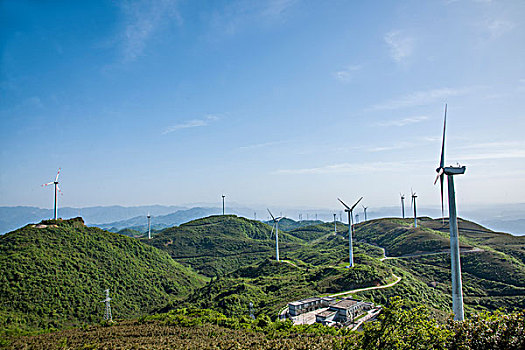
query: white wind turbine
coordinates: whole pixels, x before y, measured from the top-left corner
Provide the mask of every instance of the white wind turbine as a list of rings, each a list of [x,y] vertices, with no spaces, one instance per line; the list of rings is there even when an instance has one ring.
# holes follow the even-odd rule
[[[353,255],[353,244],[352,240],[353,226],[353,216],[352,214],[353,210],[357,205],[363,198],[362,196],[352,207],[347,206],[342,200],[338,198],[338,199],[345,208],[345,212],[349,213],[348,214],[349,236],[349,264],[348,268],[350,268],[354,266]]]
[[[412,209],[413,207],[414,219],[414,227],[417,228],[417,215],[416,204],[416,200],[417,196],[416,193],[411,190],[411,198],[412,196],[411,205]]]
[[[279,262],[279,254],[278,235],[278,224],[284,217],[282,216],[275,218],[268,208],[267,209],[274,223],[272,230],[275,229],[276,248],[276,261]]]
[[[59,183],[58,180],[61,168],[59,168],[56,176],[55,181],[50,182],[42,185],[42,187],[44,187],[55,184],[54,185],[54,220],[57,220],[57,191],[61,193],[62,195],[62,193],[59,187],[58,186]]]
[[[444,175],[447,175],[448,189],[449,215],[450,236],[451,258],[452,292],[454,319],[458,321],[463,321],[464,317],[462,287],[462,283],[458,231],[454,183],[453,176],[464,174],[466,170],[465,166],[452,167],[454,166],[445,167],[445,139],[446,121],[447,105],[445,105],[445,111],[443,133],[442,145],[440,163],[436,171],[438,173],[434,184],[436,184],[439,178],[441,187],[441,193],[442,215],[444,210],[443,203],[443,189]]]

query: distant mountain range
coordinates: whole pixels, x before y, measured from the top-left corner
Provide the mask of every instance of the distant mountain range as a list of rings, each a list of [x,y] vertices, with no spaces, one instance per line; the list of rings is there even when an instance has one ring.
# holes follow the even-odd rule
[[[223,209],[212,204],[200,203],[198,205],[180,206],[166,206],[158,205],[127,207],[121,206],[103,206],[79,208],[64,207],[59,209],[59,217],[66,219],[81,216],[88,225],[100,227],[115,232],[127,228],[134,229],[141,232],[145,232],[147,228],[147,221],[146,216],[149,211],[152,217],[152,229],[159,230],[207,216],[221,213]],[[510,233],[514,235],[525,235],[525,203],[460,208],[459,213],[460,217],[478,222],[494,230]],[[18,207],[0,207],[0,234],[19,228],[29,223],[35,223],[53,216],[53,209],[44,209],[36,207],[16,206]],[[346,222],[347,216],[340,210],[335,210],[308,208],[293,209],[288,208],[273,214],[297,219],[301,214],[303,221],[318,221],[331,222],[334,214],[338,214],[336,219]],[[256,213],[259,220],[270,220],[265,208],[249,208],[235,203],[235,206],[227,207],[226,213],[234,214],[248,218],[254,218]],[[372,219],[400,216],[400,207],[370,207],[367,212],[367,219]],[[441,212],[439,208],[419,207],[417,216],[441,217]],[[408,205],[405,209],[406,217],[410,216]],[[363,212],[357,211],[360,215],[360,222],[364,219]]]

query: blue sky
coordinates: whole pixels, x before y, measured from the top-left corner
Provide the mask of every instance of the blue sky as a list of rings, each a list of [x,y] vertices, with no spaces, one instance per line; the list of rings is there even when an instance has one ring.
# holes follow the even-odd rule
[[[5,0],[0,5],[0,122],[0,205],[52,206],[52,191],[39,185],[52,179],[61,166],[62,206],[169,204],[174,205],[196,202],[219,202],[222,192],[235,202],[251,205],[339,208],[336,196],[350,201],[363,195],[368,206],[398,205],[399,192],[409,193],[411,186],[418,193],[420,205],[439,206],[439,191],[433,182],[438,161],[444,104],[448,102],[447,164],[466,164],[468,173],[455,180],[460,205],[524,202],[525,190],[525,1],[304,1],[282,0],[240,1],[41,1]]]

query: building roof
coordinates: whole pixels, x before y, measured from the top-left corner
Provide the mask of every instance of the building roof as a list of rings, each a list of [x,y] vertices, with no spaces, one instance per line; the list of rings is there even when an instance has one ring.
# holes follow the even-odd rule
[[[349,299],[344,299],[330,306],[333,308],[346,309],[347,309],[359,303],[357,300]]]
[[[318,298],[314,297],[315,298],[309,298],[297,301],[291,302],[290,301],[289,305],[296,306],[304,304],[311,303],[316,301],[320,301],[322,299]]]
[[[326,310],[321,312],[316,315],[317,316],[325,318],[331,316],[336,313],[336,311]]]

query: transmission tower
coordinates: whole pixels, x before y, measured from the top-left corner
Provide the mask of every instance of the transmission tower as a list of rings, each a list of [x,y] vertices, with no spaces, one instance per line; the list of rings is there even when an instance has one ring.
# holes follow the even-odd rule
[[[105,300],[102,301],[100,301],[105,303],[105,309],[104,320],[112,322],[112,316],[110,303],[111,299],[109,296],[109,289],[106,289],[105,292],[106,296]]]
[[[252,302],[250,302],[249,305],[250,318],[255,319],[255,317],[253,311],[253,306],[254,306]]]

